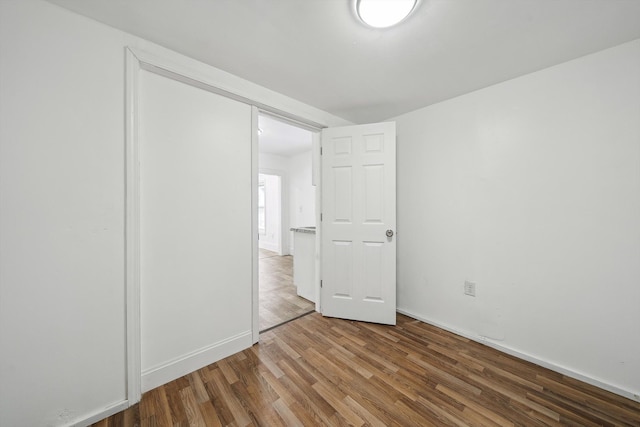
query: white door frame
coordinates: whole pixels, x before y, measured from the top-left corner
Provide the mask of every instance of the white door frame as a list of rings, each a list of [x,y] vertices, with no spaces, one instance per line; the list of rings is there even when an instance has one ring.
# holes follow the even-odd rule
[[[321,131],[317,131],[312,133],[312,166],[313,182],[316,187],[315,195],[316,217],[316,241],[315,250],[316,254],[315,263],[314,289],[315,293],[315,311],[322,313],[321,285],[322,247],[322,165],[321,155],[322,153],[321,144]]]
[[[222,82],[198,69],[199,64],[188,58],[176,55],[172,58],[162,57],[131,47],[125,47],[125,54],[125,245],[125,317],[126,339],[126,401],[129,407],[141,400],[141,344],[140,321],[140,184],[138,119],[139,89],[138,79],[140,71],[144,70],[212,92],[253,106],[252,111],[252,154],[251,165],[252,193],[252,255],[253,259],[252,278],[252,338],[254,343],[258,342],[259,336],[258,301],[258,239],[257,216],[258,156],[258,112],[274,116],[318,133],[325,125],[306,119],[286,110],[256,100],[241,94],[244,89],[236,84],[235,88],[225,89]],[[226,86],[235,86],[227,82]]]

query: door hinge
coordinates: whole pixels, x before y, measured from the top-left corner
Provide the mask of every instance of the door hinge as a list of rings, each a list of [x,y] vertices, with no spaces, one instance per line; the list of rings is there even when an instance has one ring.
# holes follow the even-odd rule
[[[323,282],[321,279],[320,284],[321,289],[323,286]]]
[[[320,218],[321,223],[323,219],[323,215],[321,212],[320,217]]]
[[[324,154],[323,153],[323,149],[321,145],[320,150],[320,155]]]

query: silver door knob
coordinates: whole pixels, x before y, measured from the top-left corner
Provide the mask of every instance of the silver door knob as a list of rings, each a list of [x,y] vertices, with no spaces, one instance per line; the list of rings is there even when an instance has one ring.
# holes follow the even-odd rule
[[[390,229],[386,231],[386,236],[388,237],[392,237],[394,234],[393,230],[390,230]]]

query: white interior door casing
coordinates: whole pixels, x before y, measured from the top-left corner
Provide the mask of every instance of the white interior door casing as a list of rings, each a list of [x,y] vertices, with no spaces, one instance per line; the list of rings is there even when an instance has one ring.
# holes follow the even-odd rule
[[[396,219],[395,122],[363,125],[323,129],[322,137],[322,314],[327,316],[396,325]],[[388,238],[386,230],[391,230],[394,234]]]

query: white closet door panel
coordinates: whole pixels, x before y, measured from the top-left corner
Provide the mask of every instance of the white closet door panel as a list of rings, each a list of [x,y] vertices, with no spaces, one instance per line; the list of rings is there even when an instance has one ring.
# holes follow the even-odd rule
[[[251,106],[145,71],[140,76],[140,107],[141,313],[141,357],[143,376],[147,373],[221,344],[251,330]]]

